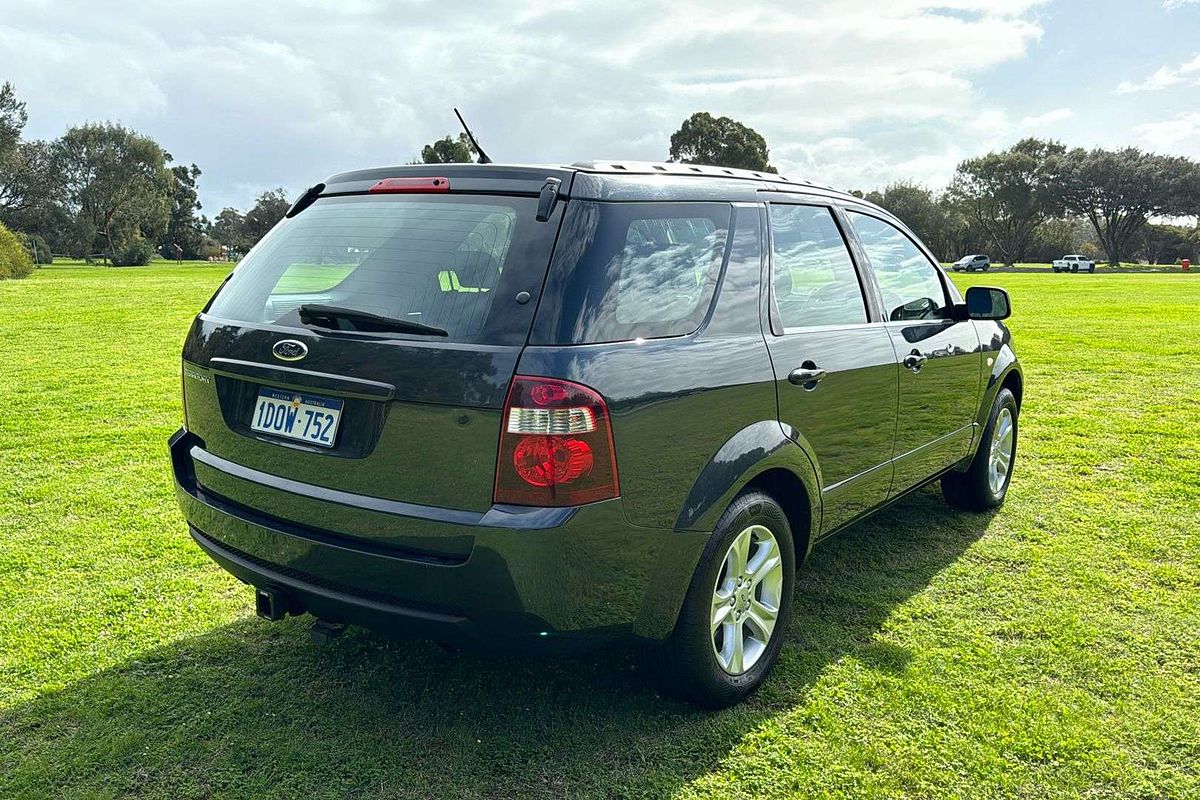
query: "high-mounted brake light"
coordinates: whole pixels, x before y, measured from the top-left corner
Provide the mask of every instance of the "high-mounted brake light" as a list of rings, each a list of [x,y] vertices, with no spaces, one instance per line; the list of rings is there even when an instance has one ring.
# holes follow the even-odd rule
[[[513,379],[504,410],[497,465],[494,498],[496,503],[543,506],[571,506],[616,497],[619,490],[610,419],[607,407],[601,396],[585,386],[555,379],[519,376]]]
[[[449,191],[450,184],[446,177],[394,177],[382,179],[371,187],[367,192],[374,193],[444,193]]]

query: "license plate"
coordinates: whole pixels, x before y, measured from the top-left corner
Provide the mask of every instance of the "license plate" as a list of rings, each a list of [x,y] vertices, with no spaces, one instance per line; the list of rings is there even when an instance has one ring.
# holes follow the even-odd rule
[[[333,447],[343,404],[342,400],[319,397],[307,394],[273,389],[260,389],[251,422],[251,430],[313,444],[324,447]]]

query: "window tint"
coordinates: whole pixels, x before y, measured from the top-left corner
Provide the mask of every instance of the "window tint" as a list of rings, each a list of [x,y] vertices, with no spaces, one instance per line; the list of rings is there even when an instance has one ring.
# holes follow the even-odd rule
[[[573,200],[569,205],[535,327],[534,340],[540,343],[571,344],[663,337],[691,333],[699,327],[711,305],[729,237],[731,207],[727,204],[697,203],[601,203]]]
[[[864,300],[856,272],[843,238],[828,207],[772,204],[770,211],[773,247],[773,297],[784,329],[828,325],[866,323],[867,315]]]
[[[936,318],[944,317],[947,304],[945,291],[935,268],[915,244],[899,229],[883,220],[849,210],[849,215],[867,253],[881,290],[885,314],[889,320],[902,320]]]
[[[321,199],[299,216],[281,223],[244,260],[210,306],[211,315],[249,322],[300,326],[299,307],[306,304],[334,305],[447,329],[450,341],[469,342],[524,338],[532,310],[517,310],[526,320],[509,326],[500,318],[511,311],[510,304],[496,305],[504,310],[493,313],[493,301],[500,292],[502,277],[514,281],[524,269],[538,272],[532,280],[522,280],[520,289],[539,281],[549,257],[551,225],[533,222],[535,200],[523,198],[483,198],[342,197]]]

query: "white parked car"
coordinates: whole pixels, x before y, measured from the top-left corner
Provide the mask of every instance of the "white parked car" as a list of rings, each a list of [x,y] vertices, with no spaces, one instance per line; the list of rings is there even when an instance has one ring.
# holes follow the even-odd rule
[[[978,270],[981,271],[987,271],[991,265],[988,256],[979,254],[965,256],[952,264],[953,271],[965,271],[970,272]]]
[[[1074,254],[1076,255],[1066,255],[1061,259],[1052,261],[1052,268],[1054,272],[1085,272],[1094,273],[1096,268],[1095,262],[1082,255]]]

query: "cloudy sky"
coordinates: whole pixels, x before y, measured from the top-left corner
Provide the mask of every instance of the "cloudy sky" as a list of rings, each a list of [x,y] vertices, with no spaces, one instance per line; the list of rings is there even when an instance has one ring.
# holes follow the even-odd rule
[[[1084,146],[1125,144],[1200,157],[1200,0],[560,0],[354,0],[110,2],[106,0],[0,0],[0,81],[12,80],[30,112],[26,136],[51,139],[81,121],[114,120],[153,136],[180,161],[201,165],[201,198],[209,215],[227,204],[244,208],[260,190],[279,185],[294,193],[338,170],[411,161],[424,143],[457,130],[450,106],[460,106],[493,159],[514,162],[566,162],[594,158],[665,159],[670,134],[688,114],[699,109],[732,116],[764,133],[782,173],[850,188],[872,188],[905,177],[941,187],[959,160],[1032,134]]]

